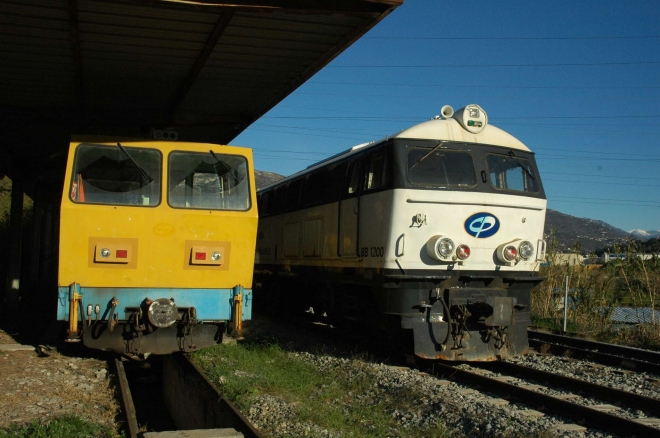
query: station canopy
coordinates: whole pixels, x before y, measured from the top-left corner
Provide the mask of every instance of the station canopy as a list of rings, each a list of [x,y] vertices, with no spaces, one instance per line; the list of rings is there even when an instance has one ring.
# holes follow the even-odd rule
[[[0,174],[47,175],[62,172],[70,135],[81,134],[149,138],[164,131],[173,132],[178,140],[226,144],[318,71],[403,2],[399,0],[168,0],[1,0],[0,5],[0,127]]]

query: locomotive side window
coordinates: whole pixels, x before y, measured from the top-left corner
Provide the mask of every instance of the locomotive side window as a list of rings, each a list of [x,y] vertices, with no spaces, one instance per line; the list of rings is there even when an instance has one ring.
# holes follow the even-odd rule
[[[356,162],[351,163],[348,176],[349,176],[347,191],[348,194],[353,194],[357,193],[358,189],[359,189],[361,164],[359,161],[354,161]]]
[[[387,184],[387,180],[385,152],[382,152],[372,155],[369,161],[369,166],[366,181],[366,190],[375,190]]]
[[[306,205],[311,205],[317,203],[323,203],[325,199],[327,180],[327,168],[321,168],[307,175],[304,182],[301,195],[301,204]]]
[[[77,148],[74,162],[70,192],[70,198],[73,202],[82,203],[117,205],[154,206],[160,204],[162,157],[160,152],[155,149],[84,144]]]
[[[288,211],[295,210],[299,206],[300,196],[303,180],[301,179],[297,179],[290,182],[287,190],[285,202],[285,209]]]
[[[346,175],[347,165],[346,160],[330,166],[328,172],[328,176],[325,186],[328,202],[335,202],[341,198],[343,188]]]
[[[503,190],[525,192],[539,192],[539,186],[533,168],[528,160],[511,155],[510,156],[490,154],[486,156],[491,185],[497,189]]]
[[[284,207],[284,203],[286,198],[287,192],[287,184],[276,187],[273,191],[272,210],[273,213],[278,213],[282,211]]]
[[[476,185],[476,176],[472,156],[467,152],[444,149],[430,150],[427,148],[413,148],[408,153],[408,178],[411,183],[430,186],[451,186],[470,187]]]
[[[169,157],[168,184],[168,200],[171,207],[182,208],[222,210],[246,210],[250,209],[249,182],[246,157],[211,153],[172,152]]]
[[[258,210],[260,215],[266,215],[269,213],[270,209],[270,202],[272,194],[272,193],[273,192],[269,191],[262,194],[259,194],[258,199]]]

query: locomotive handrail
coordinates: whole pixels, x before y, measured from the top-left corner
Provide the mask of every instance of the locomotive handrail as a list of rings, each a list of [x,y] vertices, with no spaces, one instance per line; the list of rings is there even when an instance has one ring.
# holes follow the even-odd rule
[[[504,276],[503,281],[508,282],[524,282],[539,283],[547,279],[546,277],[505,277]]]
[[[508,208],[525,209],[537,211],[541,211],[544,210],[544,207],[539,207],[524,205],[518,205],[495,203],[470,202],[466,201],[444,201],[428,199],[419,199],[407,198],[405,202],[412,203],[427,203],[436,204],[459,205],[475,205],[487,207],[501,207]]]
[[[493,275],[461,275],[459,278],[460,281],[485,280],[494,280],[496,277]]]
[[[417,275],[395,274],[384,274],[383,277],[390,279],[394,279],[417,280],[446,280],[451,278],[451,276],[445,275],[441,276],[437,275]]]

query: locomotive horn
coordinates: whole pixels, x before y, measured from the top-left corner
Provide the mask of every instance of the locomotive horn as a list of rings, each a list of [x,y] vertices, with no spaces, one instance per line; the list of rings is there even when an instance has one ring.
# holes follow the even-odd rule
[[[444,105],[441,109],[441,113],[442,117],[446,118],[450,118],[453,116],[454,112],[453,108],[449,105]]]

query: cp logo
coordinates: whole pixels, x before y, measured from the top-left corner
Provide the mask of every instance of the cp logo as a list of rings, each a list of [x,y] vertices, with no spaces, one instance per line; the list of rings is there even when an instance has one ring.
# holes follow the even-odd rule
[[[493,236],[499,230],[500,224],[499,220],[493,215],[483,212],[482,212],[471,215],[465,222],[464,227],[467,233],[477,238],[485,238]]]

